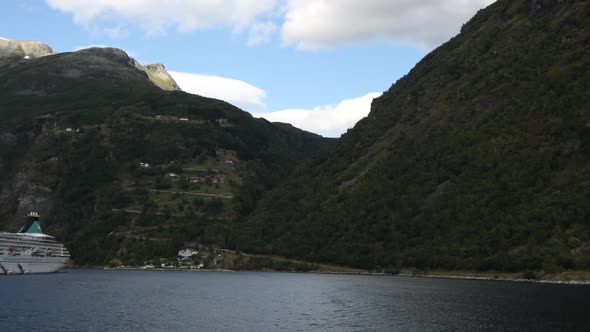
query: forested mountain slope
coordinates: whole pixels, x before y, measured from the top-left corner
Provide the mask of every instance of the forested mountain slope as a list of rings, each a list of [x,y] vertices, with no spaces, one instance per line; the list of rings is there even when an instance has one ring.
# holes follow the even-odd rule
[[[480,12],[463,27],[460,34],[429,54],[409,73],[373,102],[370,114],[342,137],[333,149],[301,167],[286,183],[269,193],[256,210],[243,224],[237,246],[241,249],[347,264],[367,268],[403,267],[498,270],[544,269],[549,270],[590,268],[590,28],[590,5],[589,1],[525,0],[500,0]]]

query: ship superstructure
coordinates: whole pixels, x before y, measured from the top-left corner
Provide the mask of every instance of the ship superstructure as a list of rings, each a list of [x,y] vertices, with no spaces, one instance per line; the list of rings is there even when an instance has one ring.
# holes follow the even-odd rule
[[[50,273],[58,271],[65,266],[70,256],[69,251],[52,236],[43,233],[40,225],[38,213],[33,212],[28,215],[26,224],[16,233],[0,233],[0,274]]]

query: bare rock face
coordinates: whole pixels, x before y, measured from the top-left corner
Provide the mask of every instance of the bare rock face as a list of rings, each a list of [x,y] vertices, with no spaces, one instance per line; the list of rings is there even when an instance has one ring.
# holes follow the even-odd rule
[[[166,70],[163,64],[159,63],[155,63],[153,64],[149,64],[144,66],[142,70],[144,70],[148,75],[150,79],[154,84],[158,86],[164,90],[178,91],[182,90],[180,88],[172,77]]]
[[[18,57],[27,59],[32,58],[36,58],[49,55],[54,54],[53,49],[47,45],[37,41],[33,40],[13,40],[0,37],[0,57]]]
[[[155,73],[167,73],[163,64],[159,63],[152,63],[154,64],[149,64],[145,66],[147,69]]]
[[[36,211],[44,214],[48,214],[53,204],[53,193],[50,188],[34,183],[29,174],[25,171],[15,173],[11,180],[0,192],[0,208],[10,211],[8,215],[8,223],[4,225],[5,231],[15,231],[21,225],[23,216],[32,211]]]

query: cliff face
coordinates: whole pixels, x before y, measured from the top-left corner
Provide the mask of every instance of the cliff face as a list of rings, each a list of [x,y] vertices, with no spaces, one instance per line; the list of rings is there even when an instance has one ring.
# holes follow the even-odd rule
[[[336,262],[370,268],[393,266],[433,268],[492,269],[504,270],[589,268],[590,264],[590,182],[590,88],[590,5],[589,1],[525,0],[518,1],[500,0],[478,14],[463,27],[460,34],[428,55],[381,97],[374,100],[370,114],[340,139],[333,150],[315,159],[267,197],[244,225],[239,245],[243,249]]]

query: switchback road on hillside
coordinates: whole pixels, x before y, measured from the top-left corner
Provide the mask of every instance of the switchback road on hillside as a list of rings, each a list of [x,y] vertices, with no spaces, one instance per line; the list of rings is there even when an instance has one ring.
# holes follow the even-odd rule
[[[227,199],[232,199],[233,195],[212,194],[205,193],[191,192],[172,191],[164,190],[154,190],[152,189],[147,191],[152,192],[161,192],[165,193],[178,194],[195,195],[200,196],[215,197]]]

